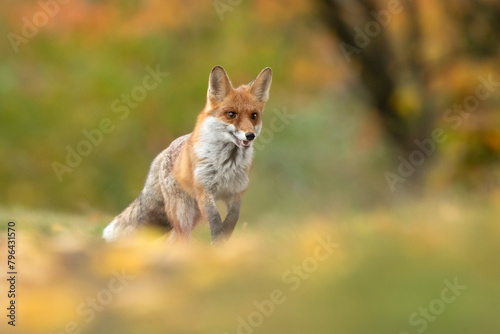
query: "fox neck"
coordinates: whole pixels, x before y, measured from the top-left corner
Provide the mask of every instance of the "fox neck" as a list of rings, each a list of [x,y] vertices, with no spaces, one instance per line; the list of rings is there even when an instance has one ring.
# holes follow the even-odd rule
[[[246,189],[248,182],[248,173],[251,166],[253,153],[253,147],[242,148],[237,146],[232,140],[228,126],[233,126],[217,120],[213,116],[208,116],[196,127],[195,132],[197,139],[194,145],[194,151],[198,160],[197,165],[194,171],[194,175],[198,182],[201,182],[208,191],[220,197],[238,193]]]

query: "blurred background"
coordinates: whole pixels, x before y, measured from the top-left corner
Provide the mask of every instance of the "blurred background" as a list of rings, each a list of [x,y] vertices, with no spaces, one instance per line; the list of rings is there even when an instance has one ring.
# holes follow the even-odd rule
[[[274,69],[272,92],[264,122],[270,130],[259,145],[243,215],[255,220],[265,213],[319,212],[351,208],[370,208],[391,203],[398,193],[441,192],[453,189],[489,195],[498,192],[498,154],[500,150],[499,73],[498,63],[500,7],[496,1],[389,2],[365,1],[217,1],[72,1],[66,4],[48,1],[45,7],[33,1],[4,2],[1,25],[7,37],[1,40],[1,157],[2,203],[75,212],[117,213],[140,193],[150,161],[175,138],[192,131],[197,114],[204,107],[209,72],[216,63],[225,67],[235,86],[249,82],[267,65]],[[443,129],[443,141],[421,162],[403,182],[385,173],[398,174],[399,156],[408,161],[411,153],[419,148],[414,141],[431,139],[434,129]],[[77,146],[88,138],[81,132],[98,129],[103,118],[111,120],[113,128],[96,146]],[[169,73],[154,89],[134,91],[148,74],[147,67]],[[472,99],[482,79],[493,81],[485,99]],[[69,150],[88,152],[76,167],[66,164]],[[133,100],[127,105],[124,101],[111,105],[125,94]]]
[[[130,249],[109,249],[97,240],[104,226],[141,192],[151,160],[176,138],[190,132],[205,102],[208,78],[213,65],[223,65],[235,86],[250,82],[266,66],[273,68],[273,82],[264,117],[264,134],[256,141],[254,163],[232,249],[238,256],[221,260],[219,252],[209,255],[211,265],[229,271],[221,282],[196,252],[211,252],[207,225],[198,228],[201,251],[194,247],[181,270],[159,260],[146,269],[141,256],[136,273],[153,272],[133,294],[154,295],[153,286],[177,294],[175,308],[168,297],[153,302],[137,301],[145,314],[134,313],[135,297],[107,309],[84,330],[95,333],[126,332],[135,328],[118,324],[130,315],[153,322],[148,332],[197,333],[236,332],[237,314],[249,314],[253,298],[264,298],[291,264],[298,263],[316,247],[315,236],[329,234],[342,245],[338,263],[328,263],[316,280],[279,314],[254,331],[344,333],[416,331],[407,321],[408,315],[438,296],[445,280],[469,275],[469,303],[447,312],[427,332],[499,332],[488,318],[499,306],[493,300],[494,276],[499,274],[498,259],[488,256],[499,233],[500,201],[500,3],[494,0],[390,1],[364,0],[212,0],[208,1],[176,0],[61,0],[29,1],[19,0],[0,3],[0,99],[0,216],[3,221],[14,220],[25,233],[26,263],[40,263],[24,288],[32,293],[32,304],[26,299],[27,314],[36,315],[56,289],[56,275],[67,289],[54,316],[73,307],[110,277],[94,268],[92,262],[106,253],[112,266],[125,263],[118,254],[129,254]],[[73,313],[50,320],[34,317],[26,332],[61,332]],[[191,289],[183,277],[208,277],[190,294],[182,294],[173,288]],[[210,307],[222,292],[221,312],[232,311],[227,318]],[[163,309],[174,312],[162,323]],[[209,322],[194,324],[195,314]],[[371,313],[370,325],[358,324]],[[246,299],[241,306],[230,295]]]

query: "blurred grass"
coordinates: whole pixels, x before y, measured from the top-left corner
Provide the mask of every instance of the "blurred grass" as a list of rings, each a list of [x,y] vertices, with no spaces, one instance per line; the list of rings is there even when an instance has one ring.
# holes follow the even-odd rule
[[[440,297],[446,279],[452,282],[456,279],[468,288],[427,326],[426,333],[498,333],[500,326],[496,320],[499,308],[500,247],[499,206],[495,201],[464,201],[448,198],[408,203],[360,214],[348,214],[331,217],[311,216],[302,220],[285,220],[271,224],[246,224],[242,220],[229,244],[216,249],[209,245],[208,227],[203,224],[198,227],[189,248],[171,245],[145,235],[122,243],[107,245],[100,240],[100,232],[110,217],[98,216],[78,216],[20,209],[0,209],[0,220],[6,221],[15,217],[18,232],[19,310],[19,326],[13,331],[2,322],[1,333],[60,333],[68,321],[73,321],[86,333],[237,333],[238,317],[245,319],[257,309],[253,303],[269,299],[273,290],[280,289],[286,298],[254,332],[259,333],[392,333],[416,333],[420,326],[411,326],[408,321],[410,315]],[[302,266],[314,253],[319,244],[318,239],[328,237],[339,246],[301,281],[299,288],[292,292],[293,283],[283,280],[283,275],[295,265]],[[88,315],[77,313],[78,306],[101,293],[107,287],[115,271],[135,276],[87,323]],[[6,249],[5,233],[1,232],[0,249]],[[1,301],[5,306],[6,296],[2,292]]]

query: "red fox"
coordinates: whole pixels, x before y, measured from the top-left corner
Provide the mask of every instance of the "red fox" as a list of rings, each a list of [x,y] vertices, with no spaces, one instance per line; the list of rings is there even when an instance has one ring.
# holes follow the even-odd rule
[[[268,97],[272,79],[272,70],[268,68],[263,69],[253,82],[234,89],[225,71],[221,66],[215,66],[210,72],[206,106],[198,116],[194,131],[175,140],[153,160],[143,189],[140,195],[104,229],[103,236],[108,242],[130,234],[143,226],[156,226],[171,232],[169,240],[189,240],[193,229],[201,219],[208,221],[210,227],[212,244],[220,243],[230,237],[238,220],[242,196],[248,185],[253,153],[253,142],[260,133],[262,125],[262,114]],[[223,222],[216,206],[216,200],[223,200],[227,207],[227,215]]]

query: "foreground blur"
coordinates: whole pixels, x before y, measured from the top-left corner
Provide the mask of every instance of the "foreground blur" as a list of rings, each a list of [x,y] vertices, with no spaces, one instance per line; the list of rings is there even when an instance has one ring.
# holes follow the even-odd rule
[[[98,233],[105,224],[105,218],[25,213],[20,209],[2,211],[2,220],[13,215],[25,221],[18,223],[18,279],[17,317],[15,329],[6,325],[5,317],[0,326],[2,333],[343,333],[419,333],[425,330],[429,333],[498,333],[497,312],[499,265],[498,260],[500,227],[494,222],[500,213],[495,203],[470,205],[467,211],[460,202],[444,200],[403,206],[362,215],[326,218],[312,217],[303,222],[284,221],[271,228],[238,226],[233,238],[224,247],[210,247],[207,225],[200,225],[190,247],[167,244],[151,232],[123,242],[109,245],[100,240]],[[0,249],[7,249],[3,230]],[[1,304],[7,305],[6,293],[1,292]]]

